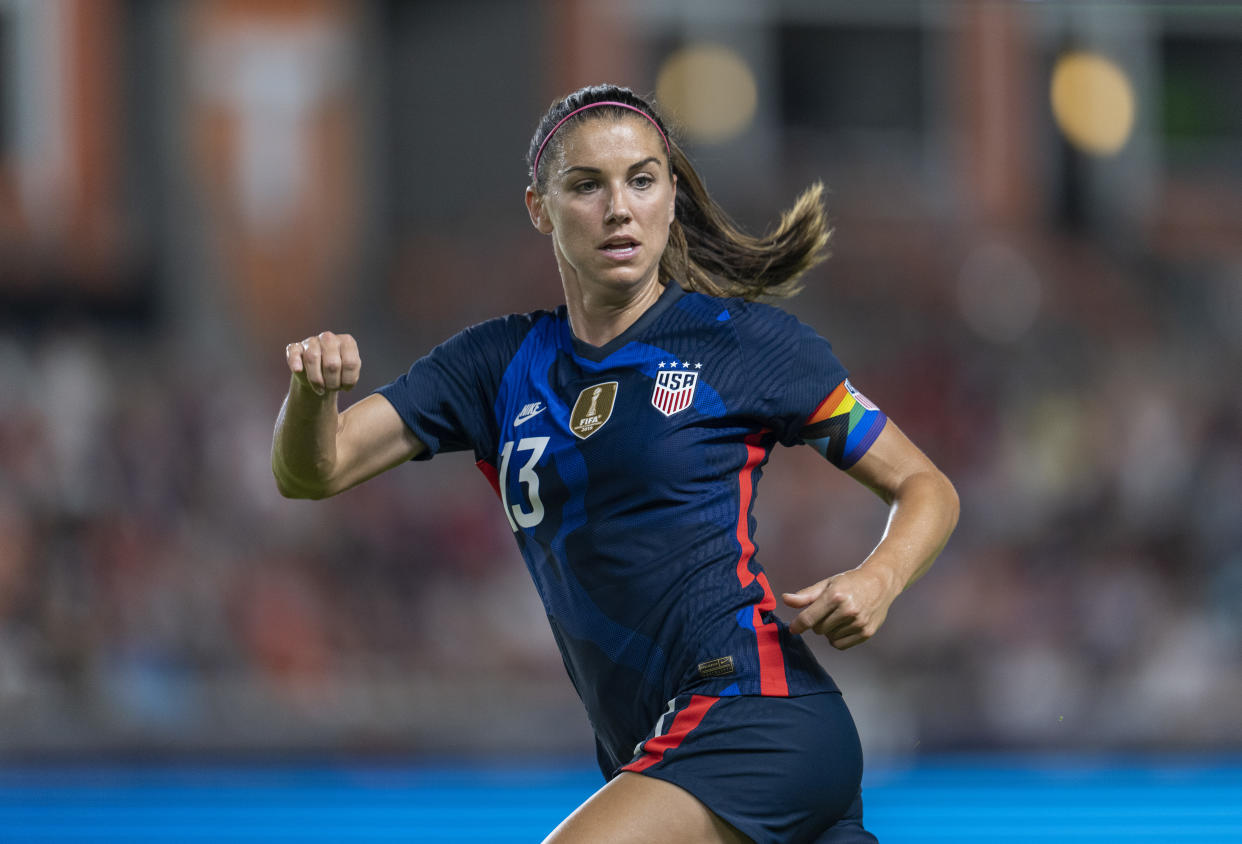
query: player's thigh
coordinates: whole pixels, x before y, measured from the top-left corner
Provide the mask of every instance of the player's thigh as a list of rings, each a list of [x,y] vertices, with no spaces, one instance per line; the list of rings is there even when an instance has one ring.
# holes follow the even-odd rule
[[[746,844],[749,840],[714,814],[696,798],[681,788],[668,782],[639,774],[626,772],[617,776],[581,805],[546,838],[544,844],[654,844],[659,841],[683,844]]]

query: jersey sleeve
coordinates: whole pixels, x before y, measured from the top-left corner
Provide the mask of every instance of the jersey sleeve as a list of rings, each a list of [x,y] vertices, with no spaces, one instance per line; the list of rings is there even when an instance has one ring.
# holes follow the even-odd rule
[[[848,378],[848,371],[835,354],[830,343],[811,328],[790,315],[780,312],[782,327],[777,345],[780,354],[772,356],[775,366],[769,396],[771,424],[783,446],[809,444],[838,468],[849,469],[868,450],[888,421],[884,413],[853,387]]]
[[[526,318],[514,316],[487,321],[465,329],[434,348],[430,353],[414,362],[407,372],[376,390],[392,404],[405,423],[427,448],[414,459],[425,460],[441,452],[472,450],[478,455],[488,454],[497,435],[493,407],[503,372],[528,327]]]

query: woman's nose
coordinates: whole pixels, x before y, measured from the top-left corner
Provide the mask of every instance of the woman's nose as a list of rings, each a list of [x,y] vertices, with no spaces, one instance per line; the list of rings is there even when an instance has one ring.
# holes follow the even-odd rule
[[[606,222],[611,223],[618,223],[627,222],[632,218],[623,191],[613,191],[610,195],[606,218]]]

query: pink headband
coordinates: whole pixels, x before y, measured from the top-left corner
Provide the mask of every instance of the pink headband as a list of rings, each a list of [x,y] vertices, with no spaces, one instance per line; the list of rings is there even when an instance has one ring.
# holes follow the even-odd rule
[[[534,163],[533,173],[537,181],[539,162],[544,148],[555,133],[571,118],[581,112],[595,107],[608,106],[619,107],[633,111],[649,120],[658,131],[666,146],[666,150],[671,158],[671,149],[667,137],[654,118],[643,110],[627,104],[615,101],[600,101],[583,106],[569,113],[552,128],[538,148]]]

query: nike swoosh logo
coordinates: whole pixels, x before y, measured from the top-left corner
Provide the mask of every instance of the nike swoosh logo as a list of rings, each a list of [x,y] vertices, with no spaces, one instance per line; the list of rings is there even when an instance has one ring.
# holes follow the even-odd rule
[[[524,411],[513,421],[513,426],[516,427],[521,425],[543,412],[547,407],[543,406],[529,412]]]

